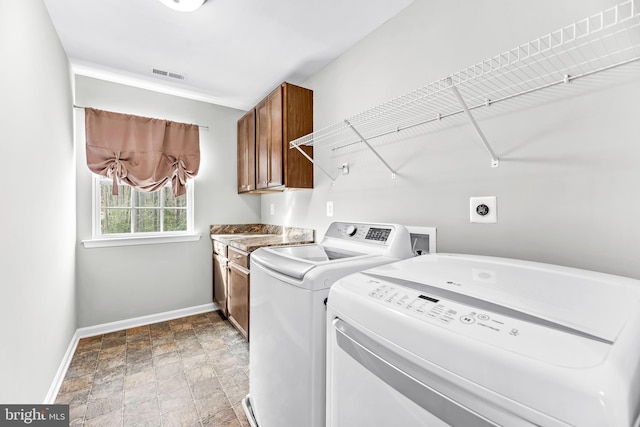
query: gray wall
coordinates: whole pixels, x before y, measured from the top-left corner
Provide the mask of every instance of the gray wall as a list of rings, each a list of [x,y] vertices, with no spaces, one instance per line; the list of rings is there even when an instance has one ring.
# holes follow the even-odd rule
[[[379,221],[438,227],[438,251],[443,252],[472,253],[542,261],[640,278],[640,227],[637,220],[640,204],[637,188],[640,177],[640,128],[636,125],[640,103],[639,66],[634,66],[572,83],[569,87],[551,90],[490,107],[475,115],[501,161],[500,168],[491,169],[489,159],[465,117],[444,120],[423,135],[376,147],[398,173],[396,180],[363,145],[333,152],[325,148],[315,148],[319,164],[336,176],[339,164],[350,162],[351,174],[338,177],[334,185],[316,168],[316,189],[262,196],[262,222],[316,228],[320,238],[331,220]],[[314,90],[315,125],[316,130],[431,82],[618,3],[614,1],[550,0],[531,2],[440,0],[418,0],[304,84]],[[497,196],[498,224],[469,224],[469,198],[473,196]],[[334,201],[334,218],[326,217],[326,201]],[[274,205],[275,215],[270,214],[270,204]]]
[[[2,227],[0,272],[0,403],[43,403],[75,330],[74,269],[75,235],[75,205],[72,96],[72,82],[67,59],[41,0],[16,1],[0,1],[0,114],[3,132],[1,139],[3,162],[2,170],[3,198],[0,220]]]
[[[76,105],[208,126],[209,130],[200,129],[201,162],[199,175],[195,178],[195,231],[202,234],[200,241],[192,242],[87,249],[79,243],[77,253],[77,272],[78,326],[83,327],[212,303],[211,245],[208,225],[218,223],[250,223],[259,221],[260,197],[238,196],[236,188],[236,121],[244,113],[241,111],[81,76],[76,76]],[[92,175],[86,165],[84,130],[84,110],[76,111],[77,165],[77,228],[78,242],[91,238]]]

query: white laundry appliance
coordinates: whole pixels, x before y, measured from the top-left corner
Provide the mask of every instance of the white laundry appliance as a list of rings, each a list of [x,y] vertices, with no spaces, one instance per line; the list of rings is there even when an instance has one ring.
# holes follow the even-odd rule
[[[520,426],[639,427],[640,421],[640,281],[616,276],[545,264],[500,258],[447,254],[432,254],[374,268],[339,279],[331,289],[328,302],[327,427],[355,427],[374,426],[431,427]]]
[[[251,426],[268,427],[325,427],[325,411],[326,304],[330,286],[339,278],[354,272],[426,253],[435,251],[436,229],[423,227],[407,227],[397,224],[382,224],[334,222],[328,228],[320,243],[290,246],[261,248],[251,254],[250,327],[250,353],[249,394],[242,402]]]

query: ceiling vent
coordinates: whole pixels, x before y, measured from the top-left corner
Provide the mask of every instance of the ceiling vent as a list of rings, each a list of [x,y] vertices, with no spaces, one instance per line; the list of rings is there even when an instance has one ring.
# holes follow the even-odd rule
[[[156,68],[152,68],[152,72],[154,75],[180,80],[184,80],[186,79],[186,75],[163,70]]]

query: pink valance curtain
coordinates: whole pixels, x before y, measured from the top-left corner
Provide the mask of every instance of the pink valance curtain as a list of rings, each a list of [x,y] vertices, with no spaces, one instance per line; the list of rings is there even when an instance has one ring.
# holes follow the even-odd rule
[[[85,121],[87,165],[92,172],[113,179],[113,194],[116,195],[118,182],[123,182],[142,191],[149,192],[162,188],[170,178],[174,195],[179,196],[185,193],[186,180],[197,175],[200,161],[198,126],[151,118],[116,113],[89,108],[85,108]]]

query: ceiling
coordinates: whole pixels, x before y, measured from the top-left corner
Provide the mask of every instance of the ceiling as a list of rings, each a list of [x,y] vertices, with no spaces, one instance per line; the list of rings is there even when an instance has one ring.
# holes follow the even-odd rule
[[[46,6],[75,73],[246,110],[256,103],[283,81],[300,84],[408,5],[412,0],[209,0],[196,12],[177,12],[154,0],[43,0]],[[181,79],[152,73],[153,68],[185,77]]]

